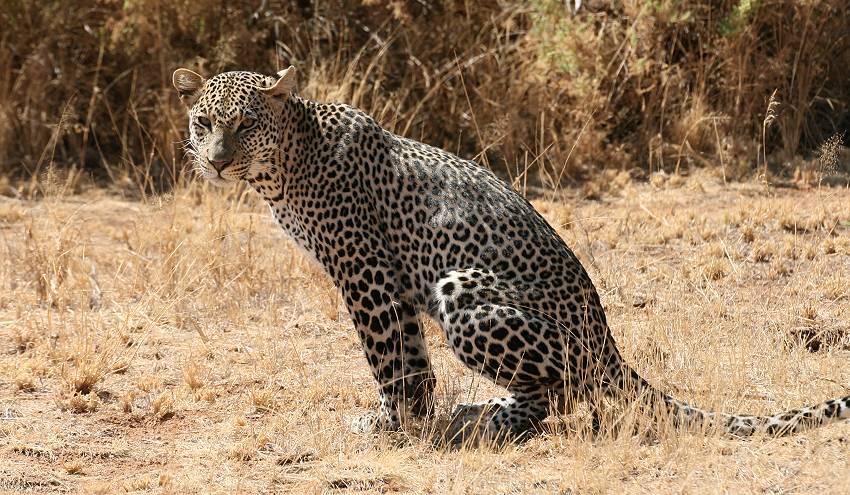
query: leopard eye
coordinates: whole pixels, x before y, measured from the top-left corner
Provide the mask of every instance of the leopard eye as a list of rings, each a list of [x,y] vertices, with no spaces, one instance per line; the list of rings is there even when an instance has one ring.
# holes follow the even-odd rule
[[[197,119],[197,123],[201,126],[207,129],[211,129],[211,122],[208,117],[202,116],[198,116]]]
[[[256,124],[256,120],[250,117],[245,116],[242,120],[238,128],[238,132],[242,132],[252,129]]]

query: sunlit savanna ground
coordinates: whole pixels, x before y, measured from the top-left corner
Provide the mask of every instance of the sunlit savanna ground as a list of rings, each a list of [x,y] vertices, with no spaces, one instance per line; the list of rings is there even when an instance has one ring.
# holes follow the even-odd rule
[[[841,424],[783,439],[734,440],[661,428],[647,434],[588,435],[582,415],[548,421],[547,433],[517,448],[449,451],[436,448],[429,442],[434,425],[413,424],[404,434],[360,437],[348,431],[349,420],[375,404],[376,392],[350,321],[331,282],[286,241],[254,194],[195,185],[166,196],[131,202],[99,191],[64,196],[58,188],[40,202],[0,198],[0,489],[16,492],[315,493],[330,491],[440,493],[850,493],[850,424]],[[623,183],[600,200],[583,200],[575,194],[535,192],[533,202],[580,256],[599,289],[618,343],[628,361],[653,383],[702,407],[758,413],[772,412],[850,393],[850,192],[846,189],[784,189],[755,184],[726,185],[706,172],[686,179],[657,176],[648,184]],[[435,325],[425,327],[439,382],[436,424],[444,420],[455,402],[499,393],[457,364]]]

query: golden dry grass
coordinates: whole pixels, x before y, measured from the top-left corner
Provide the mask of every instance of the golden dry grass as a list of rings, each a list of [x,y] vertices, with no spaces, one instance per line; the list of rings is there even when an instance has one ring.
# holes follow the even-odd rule
[[[408,433],[370,437],[348,432],[349,419],[375,404],[375,390],[349,319],[328,279],[286,240],[253,193],[192,186],[145,203],[125,201],[98,190],[64,197],[59,190],[40,202],[0,198],[0,466],[0,490],[45,492],[248,493],[290,492],[531,493],[808,492],[845,493],[850,491],[850,425],[842,424],[786,438],[740,441],[662,429],[652,434],[588,435],[582,415],[550,420],[547,433],[518,448],[447,451],[431,446],[432,424],[412,425]],[[850,315],[846,289],[850,271],[850,193],[846,190],[769,190],[757,185],[724,186],[710,175],[625,186],[597,202],[547,192],[534,202],[579,254],[599,288],[618,342],[629,362],[654,383],[700,406],[733,411],[771,412],[849,393]],[[455,402],[499,393],[456,363],[435,325],[426,326],[439,381],[437,423],[444,420]]]
[[[606,168],[629,170],[635,175],[700,167],[719,169],[728,180],[764,173],[769,180],[793,176],[799,183],[846,182],[850,161],[834,154],[850,129],[846,113],[850,105],[850,45],[846,0],[768,1],[740,0],[662,0],[586,1],[574,16],[565,0],[347,0],[294,2],[246,0],[75,0],[73,9],[61,0],[4,0],[0,6],[0,191],[13,188],[27,195],[49,164],[136,193],[162,192],[181,180],[181,154],[176,142],[185,138],[184,112],[171,87],[171,72],[184,65],[208,76],[231,69],[273,73],[292,64],[298,69],[299,93],[309,98],[347,102],[368,111],[387,128],[484,162],[512,180],[528,169],[531,182],[555,187],[580,183]]]

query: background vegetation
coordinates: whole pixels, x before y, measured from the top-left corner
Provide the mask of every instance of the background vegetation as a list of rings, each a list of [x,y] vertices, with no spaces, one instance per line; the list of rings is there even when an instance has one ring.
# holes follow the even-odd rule
[[[548,187],[578,181],[603,168],[628,171],[632,176],[659,170],[680,171],[693,165],[717,168],[726,179],[766,172],[764,162],[785,173],[806,171],[806,158],[832,135],[834,143],[850,126],[850,24],[844,0],[657,0],[587,1],[575,16],[563,1],[459,0],[405,2],[392,0],[273,1],[262,0],[81,0],[77,2],[5,0],[0,8],[0,174],[20,192],[34,189],[35,179],[52,164],[74,176],[82,175],[144,192],[166,189],[184,174],[179,142],[184,136],[184,114],[172,91],[169,78],[174,67],[187,66],[207,74],[240,68],[269,72],[293,63],[300,71],[301,93],[309,97],[348,102],[368,110],[389,128],[475,159],[510,178],[524,177]]]

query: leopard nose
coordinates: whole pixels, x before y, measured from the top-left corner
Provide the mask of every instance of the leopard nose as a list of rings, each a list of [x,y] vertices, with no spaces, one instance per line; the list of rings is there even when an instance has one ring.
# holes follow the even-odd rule
[[[223,160],[218,160],[208,159],[208,162],[214,167],[216,171],[220,172],[228,165],[233,161],[232,157],[231,159]]]

